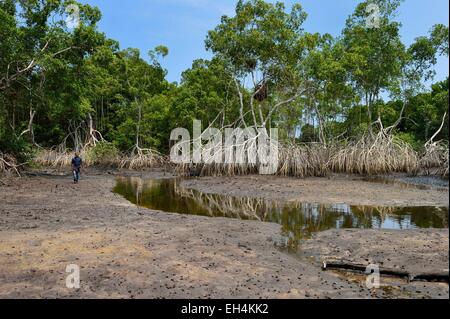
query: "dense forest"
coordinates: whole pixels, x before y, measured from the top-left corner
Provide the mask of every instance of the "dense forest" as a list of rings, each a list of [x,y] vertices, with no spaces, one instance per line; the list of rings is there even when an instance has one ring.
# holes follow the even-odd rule
[[[302,27],[308,16],[299,3],[288,9],[281,1],[274,4],[259,0],[237,1],[235,17],[223,16],[216,27],[206,35],[205,46],[212,54],[211,60],[194,60],[191,68],[183,72],[180,83],[168,83],[162,62],[170,52],[163,44],[146,53],[132,48],[123,49],[117,41],[109,38],[96,27],[101,18],[100,9],[72,1],[58,0],[5,0],[0,2],[0,170],[21,169],[27,165],[58,165],[67,161],[72,150],[81,151],[93,163],[121,159],[121,165],[132,168],[153,165],[169,153],[171,130],[178,127],[191,128],[194,119],[220,128],[233,126],[278,127],[283,147],[280,172],[289,175],[322,175],[326,170],[363,173],[394,171],[418,172],[436,167],[439,174],[448,175],[448,80],[425,86],[433,80],[433,68],[439,56],[448,57],[448,26],[434,25],[408,47],[402,42],[400,34],[401,25],[396,19],[396,13],[401,5],[401,0],[377,0],[362,2],[348,18],[340,36],[306,32]],[[69,28],[65,19],[68,7],[75,4],[79,7],[80,23],[76,28]],[[368,26],[370,15],[367,6],[374,3],[380,7],[380,15],[375,26]]]

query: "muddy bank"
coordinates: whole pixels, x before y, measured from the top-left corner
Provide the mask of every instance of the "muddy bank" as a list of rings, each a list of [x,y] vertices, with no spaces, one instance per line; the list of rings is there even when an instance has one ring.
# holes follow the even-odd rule
[[[330,230],[314,234],[311,239],[302,244],[302,255],[315,258],[320,261],[329,261],[338,260],[343,263],[365,265],[376,264],[382,267],[408,273],[413,275],[448,272],[449,258],[449,229],[442,230],[432,229],[425,229],[406,231],[378,230],[361,230],[350,229],[346,230]]]
[[[448,277],[449,269],[449,229],[444,230],[428,229],[401,231],[383,230],[360,230],[351,229],[347,230],[330,230],[314,234],[311,239],[303,243],[301,253],[305,257],[317,262],[328,263],[336,262],[341,265],[376,265],[381,268],[400,274],[404,273],[413,278],[417,276],[427,276],[436,278],[436,274]],[[408,279],[395,276],[382,276],[380,282],[381,289],[392,294],[408,294],[417,295],[431,290],[434,296],[440,298],[449,298],[448,283],[413,282],[405,283]],[[337,271],[347,278],[365,279],[361,272],[356,272],[344,270]]]
[[[65,177],[34,177],[6,180],[0,186],[0,298],[222,298],[435,298],[448,298],[448,285],[432,283],[397,283],[394,291],[382,289],[370,291],[363,281],[332,272],[323,272],[316,257],[290,255],[275,247],[280,234],[280,226],[275,224],[219,218],[199,217],[157,212],[135,206],[111,191],[115,181],[112,175],[87,176],[77,186]],[[66,267],[71,263],[81,267],[81,288],[75,291],[65,287]],[[317,241],[322,243],[317,247],[312,246],[316,241],[304,242],[309,256],[322,256],[330,244],[330,238]],[[378,233],[389,243],[393,235],[400,239],[406,234],[412,238],[416,238],[417,231]],[[434,240],[429,242],[428,253],[439,255],[448,253],[448,246],[436,245]],[[397,251],[397,257],[407,252],[423,258],[424,266],[428,255],[422,255],[414,244]],[[354,256],[366,256],[357,244],[352,249]],[[448,242],[448,230],[439,232],[442,240]],[[165,173],[158,172],[149,174],[153,177],[164,177]],[[353,236],[363,238],[364,232]],[[354,238],[348,234],[347,242]]]
[[[388,175],[379,176],[379,178],[396,182],[406,183],[412,185],[422,186],[426,187],[443,188],[449,188],[449,179],[442,178],[438,176],[410,176],[403,174],[394,174]]]
[[[343,175],[336,175],[326,178],[312,178],[300,179],[284,177],[256,175],[254,176],[226,177],[208,177],[186,180],[181,184],[185,187],[195,189],[204,193],[216,193],[247,197],[259,197],[269,199],[282,199],[288,201],[295,201],[328,204],[337,204],[383,206],[436,206],[449,207],[449,196],[448,189],[437,188],[422,189],[401,183],[380,183],[365,181],[360,177],[347,177]]]

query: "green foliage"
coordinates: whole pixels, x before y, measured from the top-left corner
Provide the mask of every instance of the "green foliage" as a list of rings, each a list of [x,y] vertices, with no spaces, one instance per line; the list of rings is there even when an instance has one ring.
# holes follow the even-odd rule
[[[302,76],[304,67],[303,62],[309,51],[317,46],[319,35],[309,34],[303,31],[302,25],[307,16],[300,4],[294,4],[288,13],[283,2],[278,2],[274,4],[259,0],[250,0],[237,2],[236,9],[236,15],[232,17],[224,16],[218,26],[207,34],[206,46],[214,55],[216,59],[222,60],[233,80],[235,85],[234,95],[241,95],[240,107],[240,122],[251,121],[253,126],[268,126],[270,121],[276,120],[278,110],[294,101],[307,86]],[[255,94],[265,88],[262,99],[255,98]]]
[[[414,135],[412,133],[400,132],[395,135],[396,138],[400,140],[409,144],[413,149],[417,151],[421,151],[423,148],[423,143],[421,143],[415,139]]]
[[[359,4],[354,13],[349,18],[343,31],[343,43],[345,52],[344,59],[345,64],[350,73],[351,82],[356,90],[364,101],[367,111],[369,123],[373,119],[372,109],[373,105],[379,100],[381,92],[397,86],[402,75],[402,69],[406,61],[405,47],[401,41],[400,34],[400,23],[393,20],[395,13],[401,2],[400,0],[378,0],[374,1],[365,1]],[[368,27],[367,23],[370,13],[368,6],[373,3],[379,6],[380,12],[379,25],[376,27]]]
[[[107,164],[115,162],[119,156],[119,151],[113,143],[105,142],[100,142],[93,147],[88,150],[87,155],[87,161],[91,164]]]
[[[202,120],[204,129],[212,123],[216,128],[246,124],[280,128],[280,138],[291,141],[320,142],[356,139],[378,129],[374,123],[379,117],[385,128],[394,124],[396,137],[418,149],[436,133],[444,119],[443,128],[434,140],[448,140],[449,133],[448,110],[448,80],[434,84],[430,90],[425,90],[424,82],[433,78],[437,56],[448,56],[448,26],[440,24],[434,26],[429,33],[419,37],[408,47],[402,43],[396,13],[402,0],[373,0],[361,2],[347,21],[341,36],[334,38],[328,34],[309,34],[302,29],[308,15],[298,3],[288,10],[283,2],[268,2],[261,0],[237,0],[235,15],[222,17],[217,26],[208,33],[205,46],[213,54],[210,60],[198,59],[184,72],[180,83],[168,83],[161,61],[170,53],[167,47],[159,44],[144,57],[136,48],[121,49],[118,42],[108,38],[96,27],[102,16],[99,9],[70,0],[33,1],[3,0],[0,4],[0,152],[16,155],[22,163],[31,155],[33,146],[79,148],[90,141],[92,129],[106,139],[90,150],[89,157],[95,162],[109,161],[120,153],[150,147],[167,155],[170,146],[169,139],[171,130],[178,127],[191,128],[193,119]],[[76,4],[80,7],[81,25],[73,30],[69,30],[63,18],[68,4]],[[381,17],[378,28],[367,27],[368,5],[379,4]],[[258,99],[256,92],[262,88],[264,92]]]
[[[311,125],[307,124],[303,126],[301,130],[301,134],[300,141],[303,142],[307,143],[310,142],[317,142],[315,128]]]

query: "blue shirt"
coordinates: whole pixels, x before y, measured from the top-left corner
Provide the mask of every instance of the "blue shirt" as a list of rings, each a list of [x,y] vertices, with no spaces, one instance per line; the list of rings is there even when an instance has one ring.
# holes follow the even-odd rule
[[[79,157],[74,157],[72,160],[72,165],[76,168],[80,168],[82,164],[82,159]]]

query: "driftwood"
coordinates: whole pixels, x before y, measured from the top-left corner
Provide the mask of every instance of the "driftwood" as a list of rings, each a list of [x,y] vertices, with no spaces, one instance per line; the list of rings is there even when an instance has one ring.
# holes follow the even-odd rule
[[[449,274],[448,272],[446,273],[432,273],[415,275],[413,278],[413,281],[420,281],[439,282],[445,282],[449,283]]]
[[[380,275],[396,277],[407,279],[409,282],[416,281],[442,282],[449,283],[449,272],[436,273],[412,274],[406,271],[394,269],[380,267],[379,269]],[[338,261],[331,261],[329,262],[323,262],[322,270],[326,270],[331,269],[340,270],[346,270],[350,271],[366,273],[367,267],[366,265],[356,264]]]

